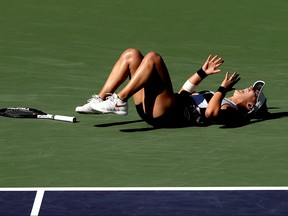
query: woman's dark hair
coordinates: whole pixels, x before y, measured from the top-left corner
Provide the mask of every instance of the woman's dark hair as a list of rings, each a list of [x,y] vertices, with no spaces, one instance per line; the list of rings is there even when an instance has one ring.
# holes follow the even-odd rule
[[[266,99],[264,103],[256,112],[249,113],[247,116],[251,119],[264,119],[269,116],[270,113],[268,112],[267,101]]]

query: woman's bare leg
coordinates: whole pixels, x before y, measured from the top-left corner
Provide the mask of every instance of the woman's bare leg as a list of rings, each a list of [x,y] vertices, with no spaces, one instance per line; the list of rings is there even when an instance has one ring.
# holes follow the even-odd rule
[[[115,64],[107,80],[102,89],[99,93],[98,95],[93,95],[91,99],[89,99],[87,103],[81,106],[77,106],[75,109],[76,112],[81,113],[103,113],[100,111],[94,110],[92,106],[99,103],[103,101],[103,99],[106,99],[107,93],[114,93],[115,90],[129,77],[131,78],[134,74],[141,63],[143,58],[143,56],[138,50],[130,48],[123,52],[119,59],[118,60]],[[140,94],[139,92],[138,95]]]
[[[122,90],[118,93],[118,97],[123,100],[127,100],[133,95],[134,100],[135,104],[143,103],[143,108],[146,113],[154,117],[160,116],[166,112],[173,105],[174,101],[174,94],[172,85],[170,77],[166,66],[161,56],[154,52],[149,52],[143,59],[139,67],[137,68],[136,72],[132,74],[132,78]]]
[[[173,106],[175,99],[172,85],[168,71],[164,62],[160,55],[154,52],[150,52],[143,58],[142,54],[137,50],[133,49],[129,49],[124,52],[116,63],[103,88],[98,95],[102,98],[105,98],[106,93],[113,93],[124,81],[129,75],[131,78],[127,85],[118,93],[117,97],[115,94],[108,100],[101,102],[102,103],[91,104],[92,111],[97,111],[103,113],[115,113],[121,115],[127,115],[128,105],[126,102],[132,95],[136,105],[142,104],[144,112],[152,117],[158,117],[162,115],[166,112]]]
[[[131,48],[130,48],[123,52],[118,60],[115,64],[111,72],[104,85],[99,94],[98,94],[100,98],[105,99],[107,93],[114,93],[117,88],[129,77],[132,77],[134,73],[135,73],[141,62],[143,58],[143,56],[138,50]]]

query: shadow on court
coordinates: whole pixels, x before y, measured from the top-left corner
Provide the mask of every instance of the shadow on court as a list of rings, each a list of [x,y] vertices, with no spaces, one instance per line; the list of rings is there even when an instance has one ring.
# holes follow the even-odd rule
[[[239,126],[221,126],[220,128],[224,129],[225,128],[231,128],[242,127],[253,124],[258,123],[269,120],[273,120],[283,118],[288,117],[288,112],[279,112],[277,113],[271,113],[267,114],[264,118],[260,119],[253,120],[247,124]],[[277,108],[271,108],[274,109],[279,109]]]
[[[96,127],[107,127],[123,125],[131,124],[133,123],[144,122],[144,121],[140,119],[138,120],[126,121],[116,122],[101,124],[93,125]],[[144,132],[158,129],[159,128],[155,128],[151,126],[146,125],[149,127],[137,128],[121,129],[119,130],[122,132]]]
[[[254,120],[253,120],[247,124],[239,126],[221,126],[218,128],[224,129],[233,128],[237,128],[242,127],[253,124],[263,122],[263,121],[279,119],[281,118],[288,117],[288,112],[279,112],[277,113],[270,113],[265,116],[265,118]],[[99,127],[103,128],[108,127],[123,125],[131,124],[140,122],[144,122],[143,120],[139,119],[140,120],[125,121],[117,122],[113,122],[101,124],[97,124],[93,126],[95,127]],[[125,132],[145,132],[160,129],[151,126],[147,126],[149,127],[137,128],[121,129],[118,131]],[[277,109],[279,108],[271,107],[273,108],[268,108],[271,109]]]
[[[130,124],[134,123],[143,122],[143,120],[142,120],[138,119],[140,120],[125,121],[117,122],[113,122],[101,124],[93,125],[96,127],[108,127],[122,125]]]

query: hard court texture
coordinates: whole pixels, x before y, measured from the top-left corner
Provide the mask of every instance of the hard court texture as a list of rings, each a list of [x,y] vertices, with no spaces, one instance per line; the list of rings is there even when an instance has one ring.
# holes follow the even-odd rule
[[[288,110],[287,93],[287,36],[288,0],[268,1],[232,1],[226,0],[216,1],[173,0],[143,1],[123,0],[119,1],[59,0],[44,1],[28,0],[26,1],[2,1],[0,9],[0,74],[0,107],[11,107],[16,106],[37,108],[45,112],[63,115],[76,115],[78,123],[67,123],[48,120],[11,119],[2,117],[0,121],[0,156],[1,160],[0,175],[0,187],[139,187],[250,186],[287,186],[288,171],[287,142],[287,114]],[[254,123],[240,128],[222,128],[218,125],[206,127],[195,127],[176,129],[154,129],[139,118],[130,99],[129,116],[105,115],[81,115],[73,112],[76,106],[84,104],[93,93],[98,93],[108,74],[122,51],[132,46],[146,53],[154,50],[162,55],[169,69],[175,92],[179,89],[189,76],[200,68],[209,54],[217,54],[226,60],[221,73],[208,78],[198,88],[216,90],[223,80],[226,71],[239,72],[242,78],[236,87],[243,88],[250,86],[258,79],[266,80],[265,92],[273,119]]]

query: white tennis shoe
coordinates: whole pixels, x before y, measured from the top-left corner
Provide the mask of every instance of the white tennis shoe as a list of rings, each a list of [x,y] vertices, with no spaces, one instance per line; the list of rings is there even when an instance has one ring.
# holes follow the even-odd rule
[[[91,114],[95,113],[93,114],[102,113],[98,111],[97,111],[93,109],[92,109],[91,105],[93,104],[97,104],[103,101],[99,96],[94,94],[91,98],[87,100],[87,103],[82,106],[77,106],[75,110],[76,112],[86,114]]]
[[[98,103],[94,103],[90,104],[91,108],[95,111],[97,111],[101,113],[113,113],[119,115],[127,115],[128,113],[128,103],[124,101],[122,101],[115,93],[111,95],[107,97],[106,96],[106,100]]]

